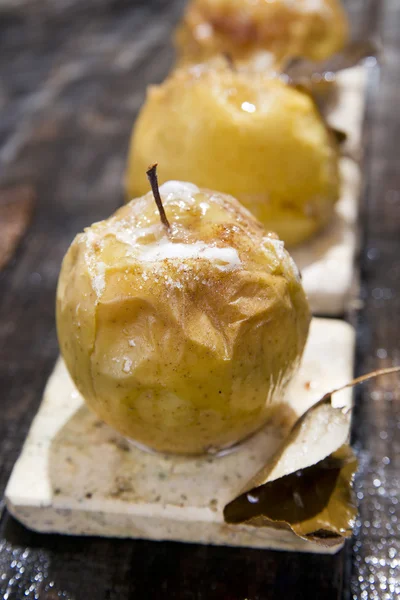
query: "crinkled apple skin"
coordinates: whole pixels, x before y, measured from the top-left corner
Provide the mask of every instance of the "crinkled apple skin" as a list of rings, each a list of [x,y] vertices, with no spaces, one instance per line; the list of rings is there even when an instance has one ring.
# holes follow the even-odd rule
[[[253,54],[261,51],[270,53],[276,65],[288,59],[302,57],[316,61],[325,60],[342,49],[348,39],[349,29],[346,14],[339,0],[295,0],[291,2],[284,0],[192,0],[187,8],[182,21],[176,30],[175,41],[179,64],[199,63],[221,53],[228,54],[236,61],[243,63],[253,60]]]
[[[62,355],[72,378],[87,403],[100,418],[125,436],[158,451],[185,454],[199,454],[209,451],[217,451],[235,444],[262,426],[281,403],[285,386],[297,368],[306,341],[310,318],[309,308],[296,267],[280,241],[265,232],[261,225],[233,198],[180,183],[168,183],[160,188],[167,216],[172,226],[169,234],[161,224],[152,194],[131,201],[107,220],[94,224],[76,237],[63,260],[57,291],[57,331]],[[186,252],[186,258],[173,257]]]
[[[309,94],[289,86],[278,80],[263,76],[203,65],[175,71],[162,85],[151,87],[133,130],[126,172],[126,190],[129,198],[141,195],[148,189],[145,172],[148,165],[156,159],[159,163],[159,175],[161,183],[173,179],[192,181],[198,185],[233,195],[260,220],[267,229],[275,232],[290,247],[310,238],[331,220],[340,189],[338,146]]]

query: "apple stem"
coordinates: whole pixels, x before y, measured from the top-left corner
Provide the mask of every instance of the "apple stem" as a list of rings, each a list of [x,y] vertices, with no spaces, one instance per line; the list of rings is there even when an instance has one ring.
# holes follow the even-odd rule
[[[159,189],[157,174],[157,163],[156,163],[149,167],[146,173],[151,186],[153,194],[160,216],[161,221],[165,228],[166,228],[169,232],[171,228],[165,212],[160,194]]]
[[[226,60],[227,63],[229,68],[233,71],[236,72],[236,66],[233,59],[232,55],[228,52],[224,52],[223,55]]]

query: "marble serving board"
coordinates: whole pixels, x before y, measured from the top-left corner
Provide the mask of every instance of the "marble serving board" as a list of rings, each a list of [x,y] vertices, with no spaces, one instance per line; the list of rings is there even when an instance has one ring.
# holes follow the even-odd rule
[[[272,455],[282,440],[288,425],[284,418],[269,425],[229,454],[221,457],[188,458],[147,453],[130,444],[102,422],[87,408],[72,382],[61,359],[59,359],[45,389],[43,400],[26,441],[21,455],[15,466],[6,491],[6,500],[9,511],[28,528],[38,531],[77,535],[93,535],[156,540],[172,540],[185,542],[324,553],[333,553],[339,548],[325,548],[298,538],[289,531],[225,524],[223,518],[223,506],[238,494],[246,483]],[[314,318],[301,368],[288,389],[286,397],[290,412],[302,413],[327,393],[352,379],[355,334],[351,326],[341,321]],[[340,403],[351,403],[351,390],[340,391]]]
[[[346,133],[347,139],[342,149],[343,155],[340,161],[342,184],[341,197],[336,205],[334,217],[328,227],[311,240],[291,250],[292,255],[302,272],[304,286],[314,315],[338,316],[343,315],[348,308],[357,288],[358,275],[355,268],[355,260],[357,248],[357,228],[358,206],[361,187],[361,178],[360,163],[362,156],[362,132],[368,71],[368,67],[356,67],[339,73],[337,80],[338,87],[336,100],[327,112],[327,119],[330,124]]]

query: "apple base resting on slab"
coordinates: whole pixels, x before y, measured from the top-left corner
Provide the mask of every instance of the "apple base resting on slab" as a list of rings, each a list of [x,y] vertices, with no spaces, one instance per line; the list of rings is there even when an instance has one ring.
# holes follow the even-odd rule
[[[297,537],[292,531],[280,528],[230,524],[224,521],[224,507],[240,493],[250,478],[258,472],[276,452],[294,421],[330,391],[350,381],[353,374],[354,331],[348,324],[335,320],[314,318],[301,367],[289,386],[286,396],[287,411],[230,453],[221,457],[187,457],[147,453],[130,444],[101,421],[87,408],[72,382],[60,358],[46,386],[42,403],[34,421],[20,457],[15,466],[6,491],[6,500],[9,511],[28,528],[43,532],[173,541],[323,553],[334,553],[343,545],[341,538],[328,547]],[[325,439],[321,432],[313,442],[301,467],[314,465],[326,457],[326,446],[335,447],[334,429],[330,428]],[[350,407],[352,391],[347,389],[334,395],[339,407]],[[348,437],[351,414],[350,409],[342,423],[341,436]],[[344,442],[337,439],[337,447]]]

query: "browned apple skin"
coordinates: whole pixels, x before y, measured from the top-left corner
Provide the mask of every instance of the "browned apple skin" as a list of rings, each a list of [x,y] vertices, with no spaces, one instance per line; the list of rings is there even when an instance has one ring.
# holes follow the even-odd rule
[[[63,261],[57,292],[57,328],[61,352],[73,380],[87,403],[99,417],[125,436],[158,451],[185,454],[198,454],[217,451],[235,444],[261,427],[280,406],[286,384],[297,369],[307,336],[310,317],[308,304],[294,263],[275,236],[268,236],[262,226],[233,198],[205,190],[168,195],[162,185],[161,192],[171,231],[161,225],[152,194],[133,200],[107,220],[93,225],[75,238]],[[191,248],[193,244],[204,245],[208,252],[236,252],[240,263],[232,265],[205,258],[161,259],[151,262],[142,258],[160,248]]]
[[[254,53],[262,51],[271,53],[277,66],[291,58],[303,57],[316,61],[325,60],[342,49],[348,39],[349,29],[347,16],[339,0],[320,0],[319,6],[307,10],[308,0],[296,0],[291,5],[283,0],[268,1],[262,0],[192,0],[187,7],[183,19],[176,32],[175,41],[179,64],[202,62],[218,54],[228,54],[236,61],[242,62],[251,61]]]

